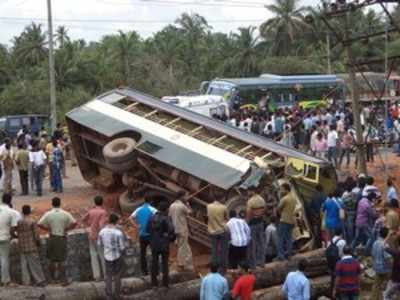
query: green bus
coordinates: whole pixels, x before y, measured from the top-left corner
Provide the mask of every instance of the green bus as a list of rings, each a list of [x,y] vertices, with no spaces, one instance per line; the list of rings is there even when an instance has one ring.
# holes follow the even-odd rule
[[[268,104],[268,109],[272,112],[279,108],[290,107],[297,105],[305,109],[319,108],[327,106],[329,100],[336,101],[345,99],[345,86],[343,80],[335,75],[306,75],[284,76],[269,74],[264,74],[259,77],[247,78],[235,78],[215,79],[209,83],[206,95],[221,95],[234,106],[234,102],[240,102],[240,107],[252,107],[256,108],[260,100],[266,96]]]

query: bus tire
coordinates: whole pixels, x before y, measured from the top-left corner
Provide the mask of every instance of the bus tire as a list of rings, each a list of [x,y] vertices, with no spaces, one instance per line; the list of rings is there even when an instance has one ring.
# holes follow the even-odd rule
[[[246,207],[247,201],[246,199],[239,195],[235,196],[234,196],[228,200],[225,204],[227,208],[228,212],[229,212],[232,210],[236,211],[238,213],[243,210],[246,211]]]
[[[126,191],[122,193],[119,198],[119,205],[122,213],[126,213],[131,214],[134,210],[142,205],[144,201],[143,198],[136,200],[130,200],[128,197],[128,191]]]
[[[107,143],[103,148],[103,155],[107,163],[113,164],[117,164],[124,163],[134,158],[136,144],[137,144],[135,140],[127,137],[117,138]]]
[[[111,163],[107,162],[105,166],[113,172],[118,174],[122,174],[134,168],[137,164],[135,157],[121,163]]]

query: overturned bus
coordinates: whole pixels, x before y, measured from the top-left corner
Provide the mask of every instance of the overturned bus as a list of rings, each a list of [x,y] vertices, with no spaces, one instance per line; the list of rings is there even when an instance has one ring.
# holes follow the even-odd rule
[[[292,187],[292,192],[298,200],[298,223],[294,231],[294,237],[300,247],[310,247],[313,239],[304,209],[316,191],[316,187],[319,183],[327,193],[336,188],[337,179],[335,170],[331,164],[325,161],[276,143],[268,139],[235,128],[218,121],[161,101],[153,97],[129,88],[122,88],[108,92],[69,112],[66,117],[73,148],[83,177],[96,187],[106,189],[127,188],[120,198],[121,209],[125,212],[130,212],[142,203],[144,195],[163,196],[158,198],[173,200],[175,195],[181,191],[186,193],[194,212],[189,218],[190,237],[198,242],[208,246],[209,242],[206,221],[206,205],[212,202],[216,194],[223,194],[229,210],[240,210],[245,208],[248,188],[256,188],[259,194],[263,196],[267,203],[266,218],[275,212],[279,197],[279,187],[282,182],[288,182]]]

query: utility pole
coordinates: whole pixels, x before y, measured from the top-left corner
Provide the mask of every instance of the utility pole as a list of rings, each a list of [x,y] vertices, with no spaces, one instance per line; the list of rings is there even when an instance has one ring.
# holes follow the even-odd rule
[[[51,0],[47,0],[48,20],[48,28],[49,50],[49,73],[50,95],[50,127],[52,134],[56,127],[57,121],[56,98],[56,85],[55,76],[54,55],[53,34],[52,15]]]
[[[388,104],[390,103],[389,96],[388,80],[389,75],[389,71],[388,48],[388,40],[389,42],[388,32],[390,19],[386,18],[385,25],[385,61],[384,59],[385,67],[385,79],[386,77],[385,86],[385,91],[384,95],[385,95],[387,100],[384,99],[385,113],[385,119],[384,124],[385,132],[384,139],[385,137],[384,152],[384,158],[385,160],[384,165],[385,195],[387,195],[387,190],[388,188],[386,183],[387,183],[389,176],[388,171],[389,173],[388,162],[388,151],[389,151],[388,147],[389,129],[387,125],[388,115],[389,114],[388,109]],[[385,2],[385,6],[387,10],[387,5]]]
[[[351,43],[346,43],[345,45],[348,61],[348,70],[351,89],[352,102],[353,118],[356,131],[356,135],[357,153],[356,153],[358,160],[358,173],[367,174],[367,168],[364,153],[364,144],[363,135],[360,117],[360,108],[359,104],[360,98],[359,92],[358,83],[356,79],[355,66],[354,58]],[[345,40],[349,40],[349,20],[351,11],[345,12]]]
[[[328,74],[332,74],[331,63],[330,45],[330,40],[329,31],[327,31],[326,36],[327,53],[327,68]]]

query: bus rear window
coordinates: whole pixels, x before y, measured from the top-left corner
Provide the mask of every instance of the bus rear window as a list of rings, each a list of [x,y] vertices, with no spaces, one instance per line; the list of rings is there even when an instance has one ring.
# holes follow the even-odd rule
[[[17,118],[11,118],[13,119],[9,119],[9,126],[14,128],[18,128],[21,127],[21,119]]]
[[[1,120],[0,118],[0,130],[5,130],[6,119],[2,118]]]

